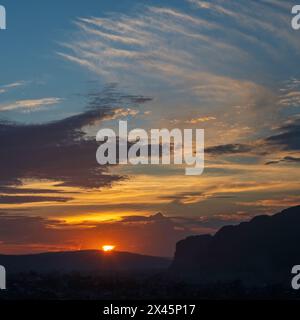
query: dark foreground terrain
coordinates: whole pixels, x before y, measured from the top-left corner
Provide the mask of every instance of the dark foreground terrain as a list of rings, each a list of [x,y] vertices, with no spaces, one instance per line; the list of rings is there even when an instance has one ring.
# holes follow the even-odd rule
[[[121,252],[104,253],[96,250],[88,251],[48,253],[36,255],[18,256],[0,255],[0,264],[7,268],[7,290],[0,292],[0,299],[171,299],[300,299],[300,290],[293,290],[291,284],[292,279],[295,275],[290,274],[294,265],[300,265],[300,205],[283,211],[272,216],[260,216],[236,226],[228,226],[223,228],[214,235],[205,235],[190,237],[177,243],[175,258],[172,262],[168,259]]]
[[[28,273],[29,272],[48,273],[57,272],[66,273],[79,272],[83,273],[113,271],[136,271],[141,270],[145,271],[150,270],[164,269],[169,267],[171,260],[167,258],[156,257],[131,253],[113,251],[115,252],[106,253],[101,250],[88,250],[84,251],[54,252],[28,255],[0,255],[0,265],[3,265],[6,269],[8,274]]]
[[[251,221],[241,223],[235,226],[226,226],[222,228],[214,235],[202,235],[189,237],[177,243],[175,257],[169,272],[179,275],[190,281],[197,281],[203,283],[209,283],[218,281],[223,282],[232,282],[238,280],[242,281],[250,286],[258,286],[280,284],[290,287],[291,277],[291,271],[294,265],[300,265],[300,206],[296,206],[285,210],[272,216],[256,216]]]
[[[27,273],[8,277],[9,288],[5,291],[0,291],[0,300],[65,300],[123,300],[130,299],[134,300],[155,299],[262,299],[300,299],[300,294],[298,291],[293,291],[290,287],[279,284],[257,287],[249,287],[244,285],[239,281],[228,283],[212,283],[208,285],[203,285],[196,283],[192,284],[178,279],[171,279],[163,273],[144,272],[132,274],[119,272],[100,275],[83,275],[75,273],[67,274],[54,273],[48,274]]]

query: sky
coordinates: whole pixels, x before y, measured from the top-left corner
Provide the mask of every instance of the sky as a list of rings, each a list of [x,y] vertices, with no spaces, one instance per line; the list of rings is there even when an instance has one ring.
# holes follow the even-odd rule
[[[100,248],[102,244],[112,243],[119,250],[172,257],[176,242],[190,235],[216,232],[223,225],[239,223],[259,214],[271,214],[300,203],[299,180],[300,148],[300,32],[291,28],[293,1],[265,0],[241,1],[205,0],[144,1],[130,0],[115,1],[97,0],[75,1],[33,1],[1,0],[7,11],[7,30],[0,30],[0,252],[19,253]],[[202,176],[185,176],[183,166],[115,165],[100,166],[96,161],[96,132],[102,128],[117,128],[119,120],[127,120],[130,128],[180,128],[205,129],[205,170]]]

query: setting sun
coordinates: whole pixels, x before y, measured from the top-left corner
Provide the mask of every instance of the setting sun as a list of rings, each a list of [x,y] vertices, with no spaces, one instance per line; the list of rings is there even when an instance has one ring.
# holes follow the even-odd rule
[[[102,248],[103,251],[106,252],[110,252],[114,250],[115,248],[115,246],[113,245],[103,245]]]

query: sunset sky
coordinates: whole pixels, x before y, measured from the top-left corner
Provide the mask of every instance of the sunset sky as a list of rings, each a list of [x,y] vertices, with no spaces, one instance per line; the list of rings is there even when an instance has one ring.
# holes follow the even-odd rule
[[[291,28],[291,11],[294,1],[265,0],[208,1],[196,0],[134,0],[110,1],[106,0],[66,1],[1,1],[7,12],[7,31],[0,30],[0,147],[0,253],[17,253],[98,248],[109,242],[119,250],[172,257],[177,241],[189,235],[214,232],[221,226],[247,220],[257,214],[271,214],[300,203],[300,32]],[[130,128],[181,128],[205,129],[205,170],[202,176],[185,176],[183,166],[99,166],[96,161],[96,132],[102,128],[117,128],[119,120],[127,120]]]

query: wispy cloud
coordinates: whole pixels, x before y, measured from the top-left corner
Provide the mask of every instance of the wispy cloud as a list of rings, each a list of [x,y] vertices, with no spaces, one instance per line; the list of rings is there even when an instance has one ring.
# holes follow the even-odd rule
[[[280,90],[280,96],[279,105],[283,107],[300,107],[300,80],[296,78],[292,78],[287,81],[286,81],[284,86]]]
[[[297,39],[290,31],[290,12],[285,10],[285,6],[278,7],[276,1],[264,3],[233,1],[229,3],[217,0],[212,1],[188,0],[187,3],[193,5],[194,13],[169,7],[146,7],[137,14],[127,15],[113,15],[108,18],[91,17],[87,18],[80,18],[75,22],[80,32],[76,40],[66,44],[67,49],[71,49],[70,53],[59,53],[68,60],[94,68],[94,71],[102,74],[107,72],[114,73],[116,67],[128,68],[129,64],[135,70],[144,67],[164,66],[169,68],[174,64],[181,68],[193,67],[190,71],[199,71],[206,65],[208,57],[215,57],[210,63],[215,68],[225,62],[245,62],[258,49],[263,49],[267,54],[273,56],[282,54],[282,47],[277,45],[282,39],[291,49],[299,49],[299,43]],[[203,18],[197,9],[204,9],[216,17],[215,19]],[[263,10],[269,13],[263,18],[257,13]],[[245,42],[252,44],[249,51],[245,47]],[[261,40],[261,33],[266,35],[265,41]],[[220,19],[220,15],[225,16],[226,20]],[[133,60],[137,64],[132,64]]]
[[[285,163],[298,164],[300,163],[300,159],[299,157],[287,156],[283,158],[282,159],[270,161],[265,163],[267,165],[277,164],[281,163]]]
[[[224,50],[229,54],[244,55],[240,49],[227,43],[221,39],[216,39],[202,31],[218,28],[215,24],[206,20],[169,8],[148,7],[138,16],[114,16],[110,18],[82,18],[75,22],[80,31],[78,39],[64,45],[71,51],[69,53],[63,52],[59,54],[69,60],[91,69],[99,74],[117,78],[121,76],[119,71],[126,70],[125,76],[134,74],[144,78],[148,73],[148,78],[156,77],[171,81],[170,77],[177,74],[177,78],[190,72],[195,73],[201,70],[201,64],[195,70],[196,62],[200,49],[203,54],[211,53],[221,57],[217,50],[223,50],[222,55],[226,56]],[[191,48],[190,52],[184,49],[184,43]],[[168,42],[168,38],[177,40]]]
[[[189,124],[195,124],[202,123],[210,121],[216,120],[216,117],[208,116],[203,116],[201,117],[196,117],[191,119],[185,120],[178,120],[180,119],[171,120],[171,123],[176,124],[182,123]]]
[[[108,115],[102,120],[112,120],[129,117],[134,117],[138,115],[139,114],[139,110],[134,109],[130,108],[117,108],[113,110],[112,115]]]
[[[275,0],[255,1],[242,0],[238,1],[235,0],[231,1],[215,0],[211,1],[197,0],[186,0],[197,8],[207,10],[215,16],[220,15],[237,24],[242,33],[247,37],[249,35],[254,33],[257,41],[262,35],[269,35],[266,39],[265,43],[271,48],[272,46],[275,51],[274,43],[273,45],[272,42],[275,38],[282,40],[290,46],[299,49],[299,43],[291,32],[290,25],[290,14],[293,3],[288,1],[284,3]],[[262,20],[261,12],[266,12],[266,14]],[[272,36],[276,33],[276,37]],[[260,41],[262,45],[264,41]]]
[[[50,97],[52,98],[33,99],[23,100],[19,100],[12,103],[0,104],[0,111],[5,111],[20,110],[18,109],[29,111],[36,111],[43,107],[51,105],[55,105],[63,101],[61,98],[60,98]]]
[[[23,86],[24,86],[28,83],[25,81],[18,81],[8,84],[0,86],[0,94],[1,94],[5,93],[11,89]]]
[[[286,58],[286,50],[294,54],[299,48],[299,43],[286,20],[287,15],[284,6],[278,6],[276,1],[268,1],[241,5],[238,1],[233,1],[228,4],[223,1],[200,1],[194,0],[185,2],[186,7],[177,8],[171,7],[141,6],[134,13],[120,14],[112,14],[106,17],[90,17],[78,18],[75,23],[77,30],[70,40],[62,44],[63,49],[58,54],[66,60],[88,69],[98,75],[106,81],[123,83],[127,86],[151,95],[156,94],[165,101],[164,112],[173,107],[175,101],[182,101],[185,105],[186,113],[177,108],[175,117],[182,120],[187,112],[199,110],[213,118],[220,120],[210,122],[214,129],[215,137],[220,135],[222,139],[221,143],[231,143],[231,139],[240,139],[252,133],[257,134],[257,126],[271,127],[279,122],[280,115],[277,111],[282,107],[277,101],[277,93],[252,79],[259,77],[252,70],[259,70],[271,60],[277,63]],[[262,9],[270,14],[263,20],[258,14]],[[194,117],[192,123],[203,121]],[[216,117],[222,109],[222,119]],[[201,14],[204,9],[209,14]],[[284,47],[280,43],[286,43]]]

